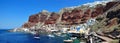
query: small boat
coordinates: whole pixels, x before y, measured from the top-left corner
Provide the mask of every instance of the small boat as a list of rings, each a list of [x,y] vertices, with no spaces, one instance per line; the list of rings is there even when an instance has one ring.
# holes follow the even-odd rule
[[[55,33],[55,35],[60,36],[61,36],[62,33]]]
[[[73,40],[67,39],[69,40],[64,40],[64,42],[73,42]]]
[[[40,39],[40,37],[39,33],[35,33],[33,34],[35,39]]]
[[[71,37],[72,40],[77,39],[77,37]]]
[[[40,39],[40,37],[35,37],[37,36],[33,37],[36,39]]]
[[[36,39],[40,39],[40,36],[38,35],[34,35],[35,40]]]
[[[50,34],[47,36],[51,37],[55,37],[56,36]]]

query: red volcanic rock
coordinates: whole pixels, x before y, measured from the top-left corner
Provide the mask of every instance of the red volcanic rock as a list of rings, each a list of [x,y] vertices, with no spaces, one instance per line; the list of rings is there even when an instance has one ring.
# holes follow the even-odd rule
[[[87,20],[91,18],[91,11],[92,10],[88,9],[84,12],[84,14],[81,20],[81,23],[85,23]]]
[[[52,13],[50,19],[58,20],[57,19],[59,18],[59,14],[55,13]]]
[[[28,23],[26,23],[21,27],[29,28],[33,26],[37,23],[40,22],[44,22],[46,20],[48,13],[46,12],[40,12],[39,14],[31,15],[29,18]]]
[[[22,24],[22,27],[27,28],[29,28],[36,25],[36,23],[27,22],[27,24],[26,22],[23,26]]]
[[[84,16],[82,17],[91,17],[91,11],[92,10],[88,9],[84,12]]]
[[[70,17],[75,19],[78,18],[78,19],[82,18],[83,15],[82,14],[83,11],[80,9],[76,9],[72,10],[72,12],[70,13]]]
[[[59,14],[55,13],[51,13],[50,18],[49,16],[48,20],[45,21],[45,24],[55,24],[58,18],[59,18]]]
[[[98,4],[95,9],[95,10],[97,13],[98,14],[102,14],[104,9],[104,6],[100,4]]]
[[[90,20],[90,17],[83,17],[81,20],[82,23],[86,23],[89,18]]]
[[[93,18],[99,16],[101,14],[103,14],[104,6],[100,4],[99,4],[93,9],[95,10],[91,12],[91,17]]]
[[[75,14],[76,15],[75,13],[79,13],[83,11],[80,9],[73,9],[71,13]]]
[[[93,18],[98,16],[106,11],[112,7],[117,3],[119,2],[109,2],[105,5],[107,6],[104,6],[100,4],[99,4],[95,7],[93,12],[91,14],[92,19]]]
[[[47,15],[41,14],[39,18],[40,23],[41,22],[44,22],[47,17]]]
[[[62,15],[62,20],[67,19],[68,19],[68,18],[70,14],[69,12],[64,12]],[[72,14],[71,16],[73,16]]]
[[[74,11],[73,9],[71,13],[67,12],[64,12],[62,15],[62,21],[66,24],[76,24],[80,23],[80,19],[82,18],[83,14],[82,15],[83,11],[80,9],[74,9]]]
[[[82,18],[80,23],[82,24],[87,22],[87,19],[83,18]]]
[[[120,5],[120,2],[108,2],[105,7],[104,10],[104,12],[111,8],[112,7],[116,4],[119,3]]]
[[[47,17],[47,14],[43,13],[39,13],[41,14],[32,15],[30,16],[28,22],[29,22],[33,23],[44,22]]]
[[[29,18],[29,22],[34,23],[38,23],[39,21],[39,15],[37,14],[35,15],[31,15]]]
[[[45,23],[46,24],[55,24],[55,21],[46,20]]]
[[[95,12],[94,10],[91,14],[92,19],[93,18],[99,15],[98,14],[96,11]]]
[[[86,14],[90,15],[91,14],[91,10],[89,9],[88,9],[83,13]]]

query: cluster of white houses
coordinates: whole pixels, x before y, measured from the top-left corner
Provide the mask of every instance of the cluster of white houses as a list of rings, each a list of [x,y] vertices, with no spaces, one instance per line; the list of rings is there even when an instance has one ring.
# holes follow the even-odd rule
[[[51,24],[42,26],[41,29],[45,29],[47,31],[52,31],[50,32],[55,31],[60,31],[62,33],[84,33],[90,29],[89,26],[95,24],[96,20],[91,18],[92,19],[89,19],[86,23],[82,24],[69,26],[70,25],[61,25]]]
[[[58,31],[62,33],[86,33],[87,32],[88,33],[87,31],[89,31],[90,28],[89,27],[90,25],[92,25],[96,23],[96,20],[91,18],[91,19],[87,20],[87,22],[83,24],[79,24],[79,25],[71,25],[70,27],[69,25],[57,25],[57,24],[49,24],[49,25],[44,25],[40,27],[36,27],[36,26],[34,26],[30,28],[22,28],[22,29],[21,28],[20,29],[14,29],[14,31],[24,31],[24,32],[33,32],[33,31],[30,30],[38,30],[39,31],[53,32],[53,31]],[[34,32],[35,32],[35,31]]]

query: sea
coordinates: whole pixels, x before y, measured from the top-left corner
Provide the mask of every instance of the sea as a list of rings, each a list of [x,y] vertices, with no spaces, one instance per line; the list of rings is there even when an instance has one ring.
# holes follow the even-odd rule
[[[0,29],[0,43],[65,43],[63,41],[66,37],[57,36],[53,37],[49,37],[49,36],[44,34],[40,34],[40,37],[39,35],[40,39],[36,39],[35,40],[34,35],[28,33],[18,32],[9,32],[8,29]],[[79,43],[80,43],[80,42],[79,41]]]

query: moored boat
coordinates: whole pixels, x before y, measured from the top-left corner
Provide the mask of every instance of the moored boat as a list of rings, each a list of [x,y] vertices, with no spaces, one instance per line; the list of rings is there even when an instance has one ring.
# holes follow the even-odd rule
[[[73,42],[73,40],[68,39],[66,40],[63,41],[69,43]]]

